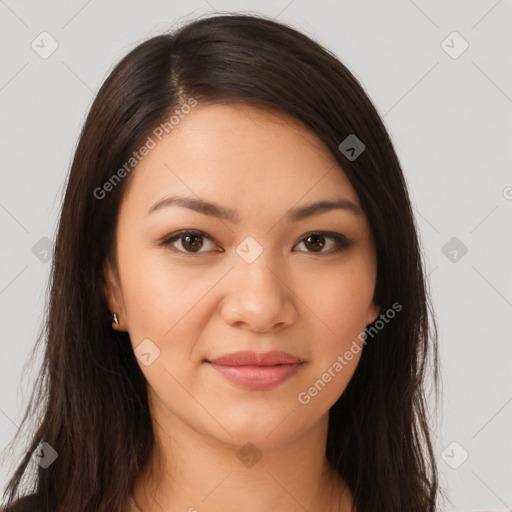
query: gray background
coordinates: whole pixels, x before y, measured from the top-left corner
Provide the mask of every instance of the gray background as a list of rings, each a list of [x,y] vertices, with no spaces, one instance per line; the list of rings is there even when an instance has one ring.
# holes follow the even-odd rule
[[[391,134],[409,186],[424,250],[439,327],[443,383],[441,414],[432,424],[443,484],[452,503],[445,510],[510,509],[512,505],[512,381],[510,377],[512,314],[511,231],[512,194],[511,151],[512,113],[511,0],[429,2],[425,0],[369,1],[224,1],[218,0],[172,1],[30,1],[0,0],[0,106],[1,110],[0,267],[1,349],[0,450],[10,441],[27,400],[37,365],[25,366],[41,321],[50,264],[44,250],[54,236],[65,180],[82,123],[96,91],[114,64],[128,51],[144,39],[204,13],[219,11],[250,11],[270,15],[314,37],[337,54],[362,83],[375,104]],[[30,47],[33,40],[42,47],[40,32],[48,31],[60,46],[45,60]],[[5,485],[10,468],[4,465],[0,471],[0,488]],[[457,57],[466,40],[470,47]]]

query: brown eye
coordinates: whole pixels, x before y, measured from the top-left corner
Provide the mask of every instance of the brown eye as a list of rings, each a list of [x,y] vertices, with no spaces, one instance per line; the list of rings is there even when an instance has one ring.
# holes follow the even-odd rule
[[[194,235],[189,235],[182,237],[182,245],[187,251],[190,250],[193,252],[196,252],[201,249],[203,243],[201,235],[200,235],[192,234]]]
[[[336,233],[320,232],[313,233],[310,233],[303,237],[300,243],[303,243],[306,247],[307,251],[306,252],[322,254],[332,254],[349,248],[354,243],[349,241],[342,235]],[[335,244],[325,242],[330,239],[335,241]],[[329,250],[323,250],[327,245]]]
[[[204,244],[204,240],[207,240],[214,245],[211,238],[203,233],[192,231],[183,231],[173,235],[162,242],[162,246],[168,247],[179,252],[191,254],[204,252],[208,252],[208,250],[201,251]],[[175,242],[179,242],[182,247],[174,246]]]
[[[211,252],[223,252],[223,249],[208,249],[202,250],[205,244],[205,241],[215,247],[216,245],[211,237],[202,232],[189,230],[179,232],[172,235],[161,243],[165,247],[177,252],[190,255]],[[306,235],[301,241],[306,247],[306,252],[330,255],[347,249],[354,244],[342,235],[336,233],[322,232],[314,232]],[[177,245],[178,241],[182,248]],[[327,246],[327,250],[323,249]]]
[[[313,252],[321,252],[322,249],[325,245],[325,240],[323,236],[318,234],[311,234],[313,235],[308,235],[305,239],[305,245],[313,250]]]

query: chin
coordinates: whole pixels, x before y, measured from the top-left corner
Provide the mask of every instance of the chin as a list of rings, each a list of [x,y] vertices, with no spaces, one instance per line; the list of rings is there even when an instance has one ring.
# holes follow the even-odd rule
[[[308,422],[299,416],[300,408],[296,411],[284,410],[281,406],[276,406],[274,411],[264,410],[264,406],[259,409],[255,406],[249,406],[243,411],[237,411],[231,416],[227,410],[222,415],[221,423],[229,433],[221,429],[215,429],[216,435],[215,437],[225,443],[239,447],[251,442],[261,449],[270,448],[293,441],[314,424],[314,418],[307,418]]]

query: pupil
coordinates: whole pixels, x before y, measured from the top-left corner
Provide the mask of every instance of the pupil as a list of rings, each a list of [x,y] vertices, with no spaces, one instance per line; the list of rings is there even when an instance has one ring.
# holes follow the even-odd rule
[[[319,252],[324,246],[325,245],[321,240],[323,237],[320,235],[310,235],[306,240],[307,244],[308,242],[309,244],[311,239],[315,240],[316,239],[319,244],[320,245],[316,245],[313,247],[314,251]]]
[[[193,242],[191,245],[190,241],[191,240],[198,239],[201,237],[198,235],[188,235],[184,237],[185,239],[185,243],[192,246],[192,250],[196,249],[200,249],[202,245],[202,243],[195,245]]]

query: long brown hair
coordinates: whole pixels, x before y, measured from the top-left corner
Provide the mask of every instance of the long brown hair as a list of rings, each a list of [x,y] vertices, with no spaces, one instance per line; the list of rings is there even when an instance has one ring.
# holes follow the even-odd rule
[[[439,492],[436,464],[431,440],[426,379],[429,368],[437,405],[438,393],[437,331],[430,304],[419,239],[404,177],[387,131],[371,101],[351,72],[330,52],[315,41],[288,26],[260,16],[229,14],[196,19],[173,33],[153,37],[134,48],[115,66],[96,96],[81,133],[70,172],[57,233],[51,276],[51,287],[44,328],[37,342],[46,337],[44,362],[22,425],[33,419],[37,423],[27,451],[3,494],[9,503],[29,491],[22,484],[32,468],[32,453],[45,441],[59,454],[57,460],[48,468],[37,467],[31,491],[42,495],[42,510],[85,512],[122,512],[137,475],[147,462],[154,441],[145,379],[137,363],[127,333],[111,330],[109,310],[102,292],[104,262],[113,256],[117,215],[127,178],[118,182],[101,199],[96,193],[130,158],[156,127],[193,98],[200,104],[241,102],[286,113],[303,122],[332,152],[356,190],[374,235],[378,265],[374,300],[384,312],[397,303],[403,307],[398,315],[371,335],[347,389],[330,410],[326,455],[332,466],[351,488],[357,512],[434,512]],[[349,158],[338,146],[350,135],[355,135],[366,147],[358,158]]]

